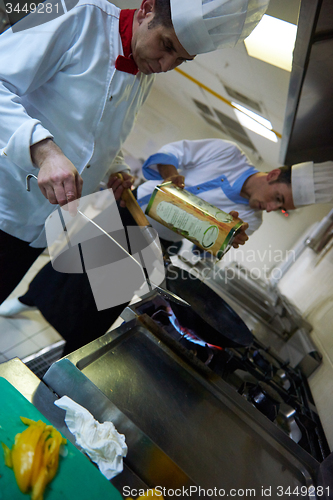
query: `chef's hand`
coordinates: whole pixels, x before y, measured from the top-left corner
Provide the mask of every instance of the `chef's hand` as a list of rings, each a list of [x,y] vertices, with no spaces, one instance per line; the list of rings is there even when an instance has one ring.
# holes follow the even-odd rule
[[[71,161],[66,157],[58,146],[54,143],[52,139],[46,139],[35,144],[30,147],[31,157],[34,164],[39,168],[38,181],[38,185],[42,193],[51,204],[57,204],[63,206],[81,197],[83,181],[77,170]],[[69,206],[70,213],[76,214],[76,208],[74,203]]]
[[[162,183],[168,182],[170,181],[174,184],[182,189],[185,187],[185,182],[184,184],[185,179],[184,176],[181,175],[177,173],[176,175],[173,175],[164,179]]]
[[[185,185],[184,183],[185,179],[184,176],[179,174],[175,166],[174,165],[170,165],[158,164],[157,167],[159,172],[163,179],[163,183],[171,181],[174,184],[179,187],[183,189]]]
[[[245,232],[248,228],[249,227],[248,223],[243,223],[238,234],[235,237],[233,241],[232,245],[235,249],[239,247],[239,245],[244,245],[249,238],[246,234]],[[239,215],[237,211],[231,211],[230,213],[233,217],[238,218]]]
[[[116,200],[120,200],[120,206],[126,207],[126,203],[121,199],[124,189],[130,189],[133,184],[134,180],[133,176],[125,172],[120,172],[122,177],[122,181],[116,174],[111,174],[108,181],[107,186],[110,190],[112,188]]]

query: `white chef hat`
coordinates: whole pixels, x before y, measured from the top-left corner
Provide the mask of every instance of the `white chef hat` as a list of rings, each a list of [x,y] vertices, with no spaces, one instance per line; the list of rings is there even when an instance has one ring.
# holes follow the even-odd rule
[[[333,203],[333,161],[328,161],[323,163],[315,164],[312,162],[307,162],[293,165],[291,171],[291,182],[293,201],[296,208],[306,205],[321,203]]]
[[[172,22],[177,36],[182,45],[190,55],[194,55],[209,52],[221,48],[231,48],[235,46],[238,41],[243,41],[253,30],[259,22],[264,14],[268,6],[270,0],[170,0]]]

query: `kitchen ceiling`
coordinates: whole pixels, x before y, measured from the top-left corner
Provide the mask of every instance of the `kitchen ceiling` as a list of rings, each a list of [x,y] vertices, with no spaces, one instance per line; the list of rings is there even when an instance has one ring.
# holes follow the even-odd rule
[[[226,100],[236,102],[253,110],[271,122],[273,130],[282,134],[289,84],[290,73],[286,71],[248,55],[244,43],[233,49],[225,49],[206,54],[198,55],[194,61],[182,65],[181,70]],[[154,89],[175,102],[180,112],[190,111],[197,114],[198,118],[211,126],[216,138],[216,131],[223,137],[238,142],[243,149],[258,158],[262,158],[264,162],[272,167],[279,165],[279,156],[281,141],[273,142],[241,126],[237,119],[233,108],[177,71],[172,71],[165,74],[157,75]],[[300,0],[271,0],[267,14],[297,25]],[[140,4],[140,0],[117,0],[113,2],[121,8],[137,8]],[[155,108],[156,113],[160,111]]]

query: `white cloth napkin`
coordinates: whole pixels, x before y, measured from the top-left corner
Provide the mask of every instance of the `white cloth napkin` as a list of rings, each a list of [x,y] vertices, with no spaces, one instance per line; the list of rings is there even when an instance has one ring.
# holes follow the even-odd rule
[[[76,442],[89,457],[92,461],[96,463],[104,476],[109,480],[113,478],[123,470],[123,458],[127,453],[127,446],[125,442],[125,436],[117,432],[113,423],[109,421],[102,423],[97,422],[93,417],[88,410],[76,403],[67,396],[64,396],[53,403],[66,411],[65,421],[70,432],[75,436]]]

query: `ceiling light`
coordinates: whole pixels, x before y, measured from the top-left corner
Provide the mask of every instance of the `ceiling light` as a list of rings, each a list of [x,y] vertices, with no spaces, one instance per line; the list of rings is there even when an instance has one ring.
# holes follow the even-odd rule
[[[267,128],[271,130],[272,130],[272,126],[271,122],[267,119],[264,118],[260,115],[237,103],[235,102],[230,103],[236,108],[261,124]]]
[[[298,26],[265,14],[260,22],[251,34],[244,41],[248,54],[251,56],[291,72],[293,52],[296,37],[297,27]]]
[[[234,106],[234,111],[240,124],[244,127],[274,142],[278,142],[277,136],[272,130],[272,125],[270,121],[257,114],[238,104],[232,101],[232,105]]]

